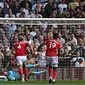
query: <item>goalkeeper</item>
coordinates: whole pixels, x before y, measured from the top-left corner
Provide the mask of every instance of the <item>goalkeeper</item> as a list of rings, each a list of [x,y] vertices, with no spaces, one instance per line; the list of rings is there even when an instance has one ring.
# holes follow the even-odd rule
[[[9,80],[11,81],[11,80],[15,80],[16,81],[16,80],[22,80],[20,79],[21,77],[18,72],[15,72],[15,71],[8,71],[8,72],[3,72],[4,77],[5,76],[5,79],[4,78],[2,78],[3,76],[0,77],[2,78],[2,81],[5,81],[5,79],[7,80],[8,79]],[[30,68],[32,68],[40,65],[35,63],[35,60],[31,57],[31,55],[29,55],[29,58],[27,59],[26,66],[28,68],[28,72]],[[38,75],[47,71],[46,70],[43,70],[43,71],[33,71],[29,73],[29,77],[30,75]],[[7,76],[7,79],[6,79]]]
[[[8,79],[9,81],[12,81],[13,80],[13,81],[16,81],[16,80],[22,80],[20,78],[21,78],[18,72],[15,72],[15,71],[8,71],[8,72],[5,72],[3,74],[5,77],[8,77],[4,79],[2,79],[2,81],[6,81]],[[33,71],[29,73],[29,75],[40,75],[42,73],[46,72],[46,70],[43,70],[43,71]],[[30,64],[27,65],[27,68],[31,68],[37,66],[38,64],[34,64],[34,65]],[[5,80],[6,79],[6,80]]]

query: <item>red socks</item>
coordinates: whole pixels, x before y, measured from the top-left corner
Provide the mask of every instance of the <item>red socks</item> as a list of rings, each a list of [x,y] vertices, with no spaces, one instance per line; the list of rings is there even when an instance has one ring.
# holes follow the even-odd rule
[[[19,74],[22,75],[23,75],[23,69],[21,67],[19,70]]]
[[[57,77],[57,73],[56,69],[53,69],[53,78],[55,81]],[[48,71],[49,73],[49,77],[52,78],[52,67],[49,67]]]
[[[25,77],[28,78],[28,69],[25,65],[23,70],[24,70]]]
[[[24,77],[23,75],[25,74],[25,78],[27,81],[28,79],[28,69],[25,65],[24,68],[19,68],[19,73],[22,77],[23,79]]]
[[[24,74],[28,75],[28,69],[25,65],[24,68]]]
[[[52,67],[49,67],[48,71],[49,73],[49,77],[52,77]]]
[[[57,71],[55,70],[53,70],[53,79],[56,80],[57,75]]]

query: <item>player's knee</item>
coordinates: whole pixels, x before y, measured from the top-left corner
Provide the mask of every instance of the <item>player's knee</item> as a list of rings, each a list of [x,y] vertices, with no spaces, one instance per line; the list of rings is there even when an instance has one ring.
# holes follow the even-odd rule
[[[23,68],[23,66],[21,65],[17,66],[20,68]]]
[[[46,67],[53,67],[50,65],[46,65]]]
[[[57,67],[53,67],[53,70],[57,70]]]
[[[49,65],[50,69],[52,66],[53,65]]]
[[[53,68],[57,68],[58,67],[57,63],[56,65],[52,65]]]

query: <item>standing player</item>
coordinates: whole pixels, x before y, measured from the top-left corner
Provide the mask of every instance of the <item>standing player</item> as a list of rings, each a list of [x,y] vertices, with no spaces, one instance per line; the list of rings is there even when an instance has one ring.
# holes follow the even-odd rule
[[[17,64],[19,67],[19,73],[21,76],[21,80],[23,81],[28,80],[28,70],[25,64],[26,60],[27,62],[27,57],[26,50],[29,45],[33,53],[33,51],[32,46],[28,44],[28,43],[23,41],[23,35],[19,35],[18,38],[19,41],[16,43],[15,43],[13,47],[14,47],[15,52],[16,56]],[[25,73],[25,77],[24,75]],[[24,80],[24,78],[25,78],[25,79]]]
[[[57,40],[57,33],[54,33],[53,35],[53,39],[49,39],[45,42],[46,46],[46,57],[47,65],[49,68],[48,67],[49,77],[49,83],[53,82],[54,84],[56,81],[57,73],[56,69],[58,66],[58,50],[60,50],[61,46],[61,45]],[[53,70],[53,78],[52,75],[52,68]]]

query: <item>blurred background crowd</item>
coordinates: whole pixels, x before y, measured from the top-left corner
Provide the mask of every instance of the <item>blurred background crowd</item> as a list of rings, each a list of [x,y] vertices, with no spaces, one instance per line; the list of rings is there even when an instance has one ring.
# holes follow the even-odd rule
[[[19,18],[64,18],[62,17],[67,18],[85,18],[85,0],[0,0],[0,17],[11,18],[16,18],[14,17]]]
[[[0,67],[16,66],[15,54],[14,56],[11,51],[12,51],[13,45],[15,43],[18,41],[18,34],[22,34],[24,37],[24,41],[27,42],[28,42],[33,45],[33,46],[35,53],[34,55],[31,55],[30,49],[29,52],[30,52],[29,59],[33,58],[33,60],[37,63],[39,63],[44,66],[46,65],[45,54],[45,47],[42,47],[42,49],[39,49],[40,44],[41,44],[46,40],[52,38],[53,33],[58,33],[58,39],[62,45],[62,46],[59,58],[59,66],[62,67],[72,66],[75,67],[85,67],[85,64],[82,65],[82,62],[85,62],[85,24],[79,25],[49,25],[43,26],[45,25],[23,25],[5,24],[0,24]],[[0,17],[5,18],[85,18],[85,0],[0,0]]]
[[[11,51],[12,51],[13,45],[15,43],[18,41],[18,35],[21,34],[24,36],[24,41],[29,43],[32,44],[34,51],[34,55],[31,55],[31,51],[30,50],[26,52],[29,52],[28,58],[29,60],[32,59],[37,63],[40,63],[41,66],[45,66],[46,64],[45,55],[45,51],[46,47],[44,46],[41,48],[39,48],[42,43],[46,40],[52,38],[53,34],[54,33],[58,33],[58,38],[57,38],[62,45],[62,46],[59,57],[59,67],[66,67],[70,66],[75,67],[83,67],[85,66],[80,63],[83,63],[85,60],[85,24],[83,25],[55,25],[57,26],[53,25],[45,25],[47,26],[41,25],[16,25],[10,24],[12,25],[7,24],[5,24],[0,25],[0,67],[7,67],[16,66],[16,62],[15,55],[13,55]]]

